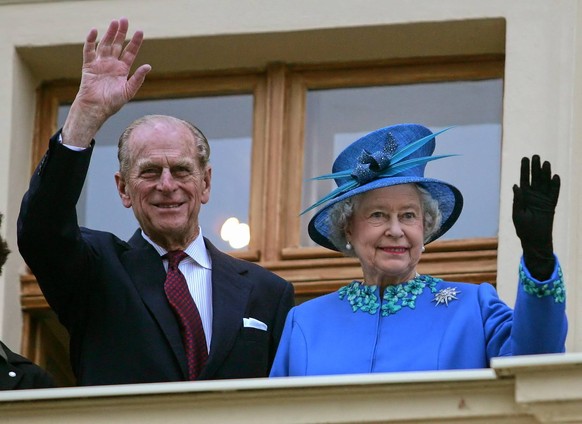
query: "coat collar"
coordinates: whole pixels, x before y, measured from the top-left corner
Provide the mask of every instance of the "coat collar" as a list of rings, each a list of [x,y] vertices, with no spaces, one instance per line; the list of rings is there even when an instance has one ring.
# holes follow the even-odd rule
[[[138,229],[129,241],[130,249],[122,255],[121,260],[142,298],[151,315],[157,322],[162,332],[165,336],[185,377],[187,374],[185,353],[179,329],[174,314],[169,305],[164,290],[164,284],[166,272],[159,254],[141,235],[142,230]]]
[[[248,301],[252,287],[245,275],[248,271],[247,264],[218,250],[208,239],[203,238],[212,261],[213,330],[208,361],[201,373],[199,379],[212,378],[229,354],[240,331],[243,318],[246,317]],[[181,368],[183,375],[187,376],[186,359],[182,341],[175,317],[167,301],[163,287],[166,273],[161,259],[158,253],[141,235],[141,230],[137,230],[128,243],[131,248],[122,257],[122,261],[144,302],[167,339]]]
[[[224,362],[232,349],[236,339],[240,332],[242,326],[243,318],[248,316],[247,309],[252,286],[245,275],[248,271],[247,264],[224,253],[217,249],[208,239],[204,239],[212,261],[213,332],[207,365],[201,372],[200,379],[208,379],[212,377]]]

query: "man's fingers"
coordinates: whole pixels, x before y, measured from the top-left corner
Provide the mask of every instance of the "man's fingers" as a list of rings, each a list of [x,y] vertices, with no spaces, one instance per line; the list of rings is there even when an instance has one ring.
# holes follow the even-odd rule
[[[142,31],[136,31],[132,38],[123,51],[120,57],[120,61],[121,60],[130,67],[131,67],[139,51],[142,44],[144,35]]]
[[[100,49],[107,48],[111,46],[115,39],[119,28],[119,20],[113,20],[110,24],[105,34],[99,42],[97,48]]]
[[[128,31],[129,25],[129,21],[125,18],[120,18],[118,22],[118,28],[116,33],[116,37],[114,41],[116,43],[123,43],[125,40]]]
[[[122,17],[119,21],[119,26],[115,35],[112,46],[113,50],[112,54],[118,58],[123,49],[123,45],[127,36],[127,33],[129,25],[128,20]]]
[[[86,43],[95,43],[97,39],[98,32],[96,28],[92,28],[89,32],[86,38]]]
[[[151,66],[149,64],[145,64],[140,66],[129,79],[127,83],[128,90],[128,94],[130,99],[134,97],[137,92],[142,85],[148,72],[151,70]]]
[[[83,49],[83,63],[88,63],[95,59],[95,47],[98,33],[97,29],[91,29],[86,38]]]

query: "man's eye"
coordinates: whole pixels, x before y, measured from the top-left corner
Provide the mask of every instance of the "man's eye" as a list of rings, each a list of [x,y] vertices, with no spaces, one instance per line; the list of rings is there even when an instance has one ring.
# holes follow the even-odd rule
[[[416,214],[413,212],[407,212],[402,215],[402,219],[406,221],[412,220],[416,219]]]
[[[191,171],[187,168],[177,168],[172,170],[172,174],[177,177],[184,177],[190,175]]]
[[[154,176],[158,174],[158,171],[154,168],[146,168],[141,171],[141,176],[144,177],[150,177]]]

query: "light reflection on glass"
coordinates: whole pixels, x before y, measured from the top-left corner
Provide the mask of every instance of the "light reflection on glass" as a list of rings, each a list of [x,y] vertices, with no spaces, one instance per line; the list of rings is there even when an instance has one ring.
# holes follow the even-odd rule
[[[224,223],[221,228],[220,233],[221,237],[224,241],[228,242],[230,246],[234,249],[239,249],[248,246],[250,239],[250,230],[249,225],[245,223],[241,223],[238,219],[234,217],[229,217]]]

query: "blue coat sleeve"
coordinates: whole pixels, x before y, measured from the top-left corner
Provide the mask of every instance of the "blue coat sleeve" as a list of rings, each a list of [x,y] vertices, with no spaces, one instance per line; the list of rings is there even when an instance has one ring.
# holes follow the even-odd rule
[[[546,281],[542,282],[534,279],[527,269],[523,260],[520,262],[518,290],[515,307],[513,311],[500,301],[496,294],[491,292],[487,285],[483,285],[479,292],[485,334],[487,354],[488,359],[498,356],[506,356],[525,355],[564,352],[567,332],[567,320],[565,312],[565,296],[562,272],[556,257],[556,265],[552,276]]]
[[[520,355],[564,352],[567,332],[567,320],[565,310],[565,291],[562,270],[556,257],[556,265],[551,277],[546,281],[541,282],[533,278],[527,269],[522,258],[520,265],[518,293],[514,312],[513,339],[513,355]]]

